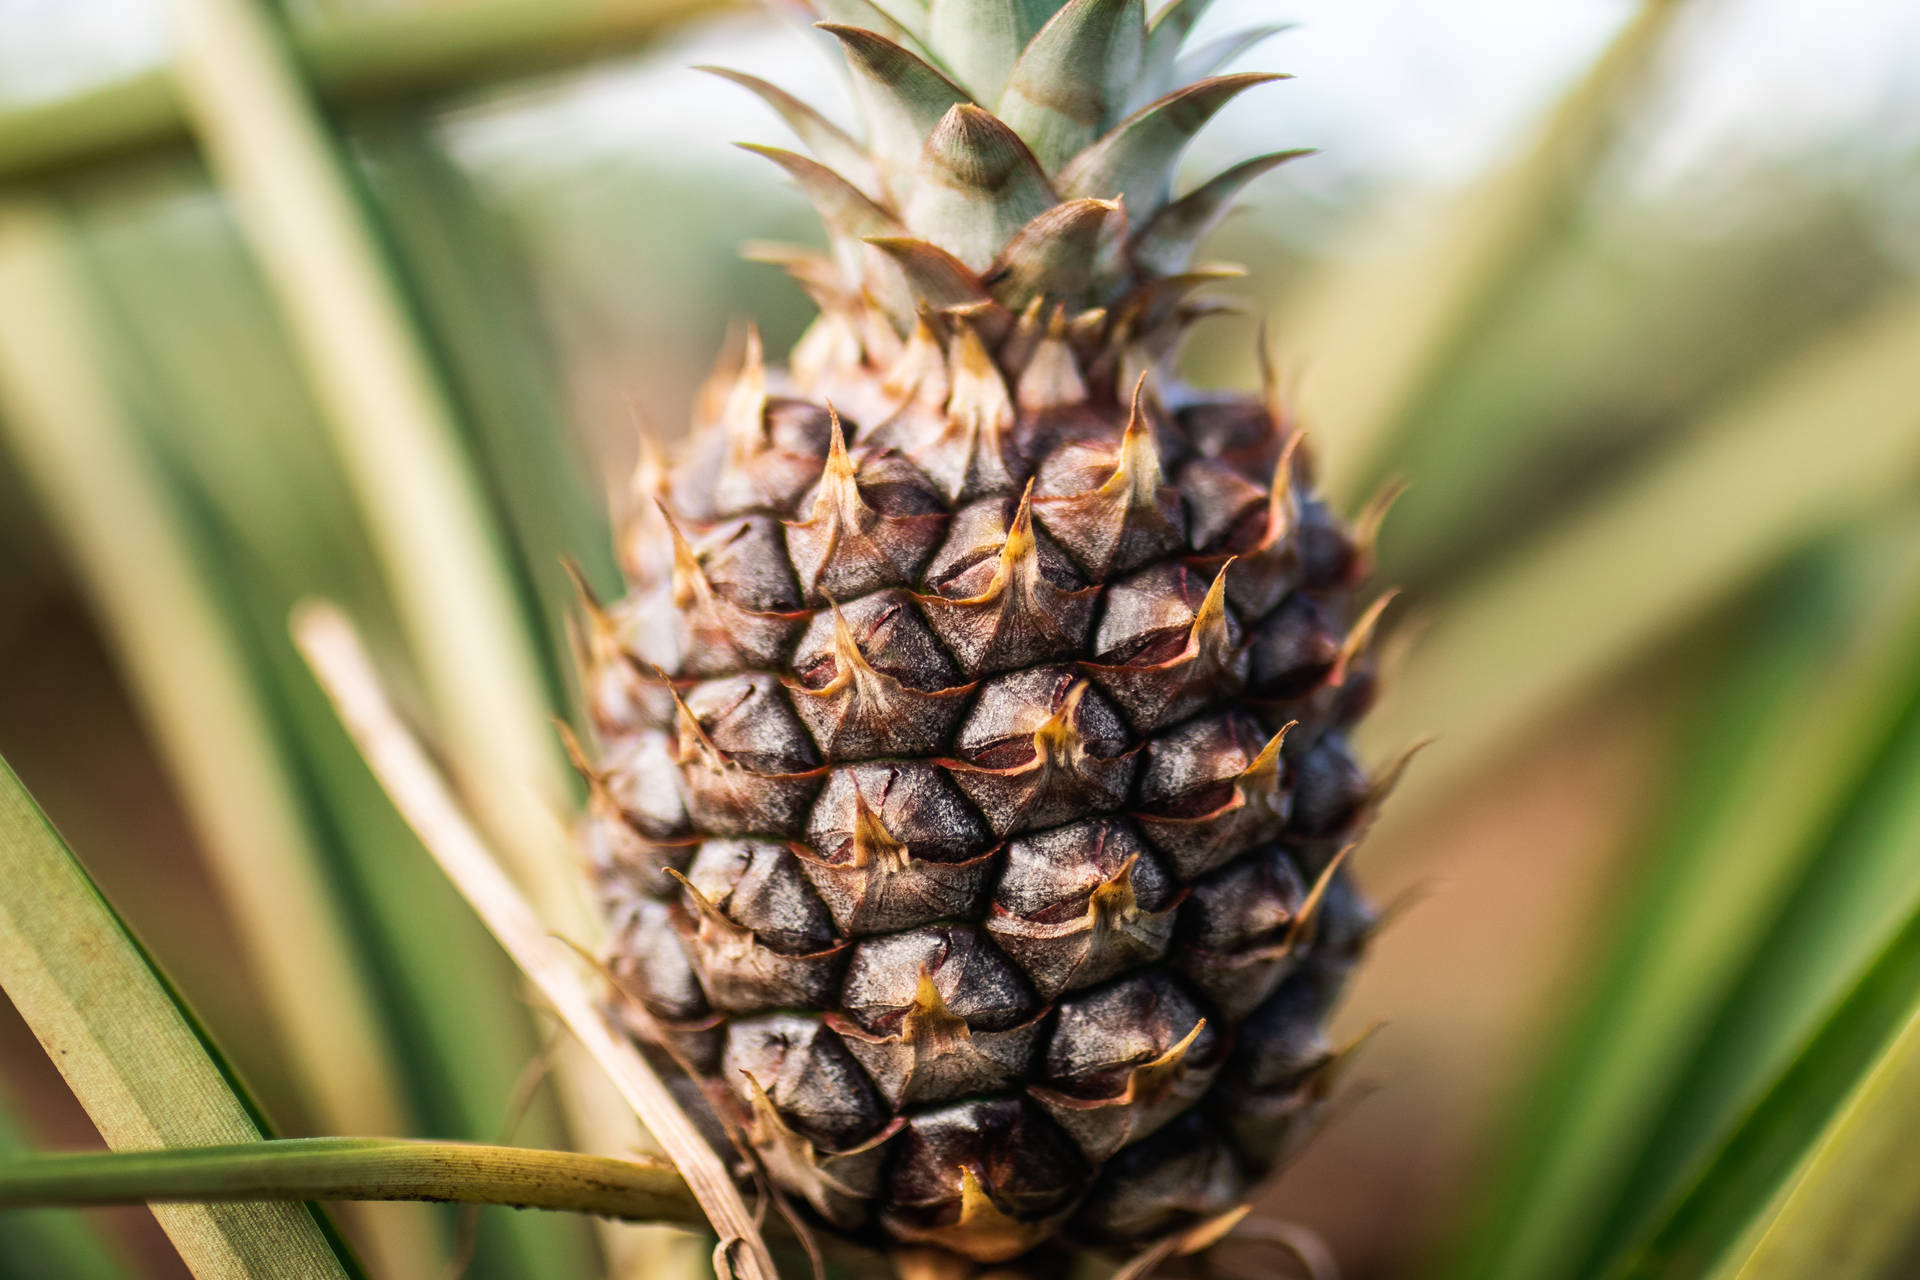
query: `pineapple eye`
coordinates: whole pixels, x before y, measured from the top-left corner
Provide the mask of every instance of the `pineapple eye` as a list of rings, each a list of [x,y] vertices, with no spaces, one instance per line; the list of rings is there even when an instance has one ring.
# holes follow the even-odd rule
[[[1013,768],[1029,762],[1037,754],[1031,737],[1011,736],[992,743],[972,756],[971,763],[983,769],[1000,769]]]
[[[953,596],[967,593],[967,588],[960,586],[977,568],[996,562],[1001,552],[1000,544],[972,549],[954,563],[948,570],[930,583],[936,593],[943,596]]]
[[[825,653],[797,668],[796,674],[801,683],[807,687],[817,689],[826,686],[838,675],[838,665],[832,653]]]
[[[1174,659],[1186,648],[1190,630],[1185,627],[1174,627],[1153,631],[1099,655],[1102,662],[1114,665],[1151,665]]]

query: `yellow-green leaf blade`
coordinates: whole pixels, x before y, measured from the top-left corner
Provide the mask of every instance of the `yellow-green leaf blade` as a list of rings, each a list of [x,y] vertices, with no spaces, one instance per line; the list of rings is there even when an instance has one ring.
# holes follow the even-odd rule
[[[1752,1250],[1721,1273],[1736,1280],[1790,1280],[1811,1275],[1890,1276],[1900,1250],[1914,1243],[1914,1207],[1920,1204],[1920,1163],[1912,1137],[1920,1123],[1920,1005],[1916,1007],[1903,1028],[1836,1115]]]
[[[417,104],[469,92],[494,82],[620,55],[719,5],[707,0],[470,0],[458,5],[327,6],[325,12],[306,14],[294,31],[298,55],[324,101],[335,107]],[[168,71],[156,67],[48,102],[33,102],[0,110],[0,183],[22,184],[180,148],[188,141],[187,123]]]
[[[1802,868],[1723,1002],[1699,1031],[1698,1042],[1595,1240],[1596,1263],[1616,1259],[1629,1242],[1651,1239],[1649,1258],[1710,1262],[1746,1229],[1879,1048],[1920,996],[1920,825],[1920,670],[1882,691],[1894,719],[1801,859]],[[1655,1274],[1695,1276],[1698,1271],[1655,1268]]]
[[[291,1113],[331,1129],[401,1131],[420,1123],[401,1098],[403,1071],[380,989],[388,979],[355,927],[359,913],[337,896],[329,844],[249,640],[240,602],[263,587],[271,551],[227,577],[220,566],[234,539],[205,524],[205,494],[180,478],[195,473],[156,462],[117,377],[132,355],[125,308],[106,291],[97,235],[53,205],[19,201],[0,207],[0,430],[60,538],[200,836],[206,864],[243,947],[241,971],[259,987],[269,1013],[265,1035],[296,1090]],[[369,1256],[402,1270],[428,1265],[415,1222],[389,1214],[367,1225]],[[199,474],[209,482],[282,495],[253,456],[234,449],[251,465],[229,473],[214,465]],[[253,438],[263,436],[248,387],[230,390]],[[178,378],[188,362],[175,359],[166,371]],[[227,344],[220,358],[231,366],[236,348]],[[279,533],[294,533],[297,520],[282,520]],[[213,322],[202,305],[200,335]],[[165,415],[177,435],[183,419]],[[256,378],[266,362],[249,361]]]
[[[704,1226],[704,1218],[672,1163],[653,1156],[626,1159],[507,1146],[381,1138],[308,1138],[134,1152],[40,1153],[0,1162],[0,1208],[155,1203],[221,1203],[252,1197],[261,1201],[412,1200],[503,1205]]]
[[[1637,882],[1624,908],[1613,913],[1598,972],[1547,1069],[1523,1093],[1532,1100],[1515,1119],[1515,1150],[1486,1193],[1486,1211],[1447,1274],[1484,1280],[1560,1276],[1589,1241],[1711,1018],[1739,977],[1823,832],[1890,730],[1889,693],[1914,679],[1912,654],[1920,636],[1920,529],[1908,520],[1880,536],[1825,545],[1798,560],[1755,608],[1742,611],[1735,652],[1717,663],[1696,723],[1674,748],[1675,772],[1664,809],[1643,841]]]
[[[1316,359],[1314,376],[1302,389],[1305,419],[1336,426],[1319,445],[1326,482],[1334,492],[1352,495],[1391,462],[1394,442],[1401,437],[1466,340],[1501,306],[1557,228],[1619,131],[1623,102],[1638,89],[1683,6],[1682,0],[1643,0],[1640,11],[1556,106],[1531,149],[1507,169],[1482,180],[1433,220],[1435,231],[1412,251],[1338,269],[1298,296],[1280,327]],[[1392,317],[1391,329],[1382,331],[1382,317]]]
[[[258,1124],[193,1025],[9,768],[0,761],[0,883],[0,982],[107,1142],[115,1149],[245,1142],[261,1138]],[[154,1214],[199,1280],[344,1279],[350,1273],[314,1215],[301,1204],[208,1205],[156,1207]]]
[[[230,192],[318,390],[331,438],[366,520],[425,689],[466,783],[517,865],[516,869],[555,920],[589,937],[593,923],[547,809],[570,787],[547,730],[551,707],[541,678],[531,621],[505,567],[503,530],[481,498],[485,489],[463,441],[450,391],[410,310],[359,185],[293,59],[280,15],[257,0],[193,0],[178,7],[178,80],[187,112],[215,171]]]
[[[1898,1229],[1911,1222],[1911,1202],[1890,1222],[1870,1219],[1872,1203],[1854,1198],[1867,1179],[1878,1179],[1881,1193],[1916,1185],[1910,1128],[1920,1108],[1920,1091],[1901,1084],[1920,1077],[1920,910],[1910,910],[1901,928],[1895,932],[1678,1198],[1609,1275],[1671,1279],[1742,1272],[1734,1244],[1759,1236],[1756,1258],[1777,1269],[1806,1248],[1824,1251],[1851,1222],[1872,1232],[1857,1243],[1884,1263],[1905,1243]],[[1772,1269],[1771,1275],[1831,1275],[1863,1280],[1881,1273],[1875,1267],[1844,1267],[1789,1272]],[[1808,1237],[1788,1242],[1781,1234],[1805,1229]],[[1793,1216],[1769,1222],[1775,1204]]]
[[[1920,461],[1920,409],[1909,392],[1911,353],[1920,341],[1920,299],[1900,295],[1820,342],[1765,381],[1687,430],[1675,446],[1552,533],[1523,547],[1451,598],[1422,637],[1417,661],[1367,729],[1373,740],[1390,747],[1436,732],[1442,741],[1410,776],[1385,819],[1390,824],[1419,815],[1418,797],[1439,795],[1469,767],[1603,675],[1709,610],[1817,530],[1892,495]],[[1744,502],[1751,492],[1773,495],[1769,502]],[[1717,513],[1710,525],[1697,518],[1705,508]]]

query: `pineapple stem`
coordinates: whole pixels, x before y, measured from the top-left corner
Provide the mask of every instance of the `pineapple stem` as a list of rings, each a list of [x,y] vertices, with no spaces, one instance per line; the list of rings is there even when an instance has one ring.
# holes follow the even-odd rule
[[[702,1228],[706,1220],[682,1177],[669,1162],[648,1156],[620,1159],[567,1152],[453,1142],[376,1138],[323,1137],[144,1151],[36,1154],[0,1164],[0,1209],[70,1207],[140,1203],[296,1201],[428,1201],[499,1205],[573,1212]]]

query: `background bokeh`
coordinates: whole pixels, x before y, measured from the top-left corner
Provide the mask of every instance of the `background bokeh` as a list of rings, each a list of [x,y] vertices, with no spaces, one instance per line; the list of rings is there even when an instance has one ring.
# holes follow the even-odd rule
[[[1263,180],[1213,251],[1250,269],[1236,292],[1270,327],[1283,377],[1350,512],[1393,475],[1412,482],[1381,533],[1382,577],[1398,584],[1386,702],[1366,746],[1381,761],[1432,735],[1358,867],[1391,919],[1346,1006],[1343,1035],[1371,1033],[1336,1121],[1263,1204],[1324,1236],[1349,1276],[1527,1274],[1503,1211],[1526,1185],[1567,1240],[1632,1225],[1635,1192],[1679,1175],[1632,1149],[1718,1079],[1723,1116],[1769,1076],[1778,1053],[1920,890],[1920,776],[1910,726],[1920,535],[1920,10],[1900,0],[1562,0],[1217,0],[1206,29],[1298,23],[1240,61],[1299,77],[1235,103],[1195,146],[1195,168],[1285,145],[1322,151]],[[487,504],[520,548],[506,576],[532,614],[561,616],[563,550],[606,584],[599,514],[621,492],[638,429],[673,438],[732,321],[751,316],[779,350],[807,320],[802,294],[738,243],[812,236],[799,197],[732,140],[783,141],[770,112],[692,64],[735,65],[840,110],[833,60],[796,16],[734,10],[534,57],[525,77],[488,66],[421,96],[334,104],[330,117],[451,395]],[[197,608],[230,626],[241,671],[338,890],[390,949],[414,905],[445,957],[370,955],[366,965],[456,970],[467,1006],[519,997],[389,816],[323,733],[279,629],[287,603],[309,593],[344,598],[397,651],[419,642],[387,594],[382,549],[359,523],[361,492],[330,451],[324,379],[286,324],[284,287],[222,185],[182,138],[100,154],[61,144],[62,111],[166,64],[174,38],[161,0],[0,0],[0,229],[54,225],[66,282],[87,300],[84,375],[112,404],[132,479],[159,484],[207,578]],[[64,427],[0,374],[0,748],[290,1133],[338,1123],[307,1080],[334,1067],[293,1055],[255,952],[273,894],[238,891],[207,810],[256,783],[218,762],[250,741],[232,716],[167,710],[166,680],[203,692],[223,679],[168,600],[114,570],[113,537],[142,538],[142,510],[114,508],[119,468],[53,467],[32,439]],[[416,1131],[495,1130],[535,1037],[472,1009],[437,1017],[452,1046],[486,1038],[493,1061],[453,1104],[410,1107]],[[25,1141],[84,1146],[91,1132],[23,1028],[0,1011],[0,1075]],[[1253,325],[1218,321],[1189,361],[1197,380],[1251,378]],[[166,1245],[137,1211],[99,1216],[152,1275],[170,1274]],[[423,977],[384,998],[383,1026],[422,1026],[443,988]],[[56,326],[20,292],[0,298],[0,345]],[[293,22],[334,23],[366,6],[308,3]],[[533,626],[530,646],[551,662],[565,637]],[[477,1267],[508,1248],[489,1217]],[[417,0],[453,28],[464,6]],[[1743,1008],[1799,1007],[1776,1026]],[[1707,1063],[1714,1041],[1748,1056]]]

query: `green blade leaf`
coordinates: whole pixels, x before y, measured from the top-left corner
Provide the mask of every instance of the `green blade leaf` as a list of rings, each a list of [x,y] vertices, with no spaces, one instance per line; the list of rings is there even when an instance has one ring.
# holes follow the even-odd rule
[[[466,94],[496,81],[621,55],[714,7],[712,0],[644,0],[620,4],[599,0],[468,0],[460,5],[332,6],[304,16],[294,34],[299,57],[323,100],[335,107],[405,104]],[[168,68],[140,72],[70,96],[0,109],[0,181],[20,185],[138,156],[185,149],[190,133]]]
[[[858,141],[818,112],[812,105],[760,78],[728,68],[716,66],[701,66],[694,69],[723,78],[754,93],[773,109],[819,161],[862,190],[872,190],[875,182],[871,159]]]
[[[310,826],[302,779],[292,775],[278,726],[262,700],[251,655],[225,612],[231,602],[208,577],[207,549],[189,504],[167,482],[168,469],[143,450],[125,408],[101,383],[109,364],[98,300],[86,284],[66,221],[46,207],[16,203],[0,211],[0,421],[71,553],[202,839],[214,881],[241,935],[246,965],[273,1013],[268,1036],[285,1061],[304,1114],[322,1123],[406,1124],[412,1119],[400,1101],[396,1065],[384,1044],[374,980],[356,949],[348,917],[334,896],[324,850]],[[405,1222],[380,1228],[374,1251],[385,1260],[420,1259],[404,1248]]]
[[[882,163],[896,199],[908,189],[907,182],[926,140],[952,106],[971,101],[965,91],[908,48],[875,32],[857,27],[824,22],[821,27],[839,40],[863,94],[873,133],[871,143]]]
[[[1818,529],[1893,492],[1920,458],[1920,410],[1906,389],[1912,351],[1920,340],[1920,301],[1901,296],[1827,338],[1757,386],[1679,434],[1676,444],[1597,502],[1453,594],[1420,644],[1418,659],[1368,726],[1368,737],[1391,748],[1443,728],[1446,736],[1406,781],[1382,819],[1389,826],[1419,816],[1420,799],[1441,793],[1477,761],[1624,661],[1703,614]],[[1808,421],[1847,422],[1846,448],[1834,448]],[[1703,508],[1719,513],[1713,524],[1698,521]],[[1770,494],[1770,501],[1745,501],[1747,494]]]
[[[1740,622],[1738,651],[1718,671],[1691,732],[1677,745],[1670,803],[1640,855],[1646,871],[1619,919],[1591,991],[1575,1000],[1580,1011],[1543,1076],[1524,1092],[1534,1101],[1516,1121],[1518,1142],[1506,1169],[1486,1190],[1487,1211],[1448,1274],[1476,1280],[1558,1276],[1584,1250],[1658,1117],[1664,1099],[1796,880],[1812,847],[1889,731],[1888,691],[1912,679],[1912,652],[1920,637],[1920,530],[1906,529],[1875,539],[1856,539],[1803,556]]]
[[[1303,420],[1340,424],[1317,451],[1323,481],[1332,492],[1352,497],[1380,483],[1399,442],[1416,427],[1416,410],[1431,402],[1437,382],[1456,366],[1462,345],[1482,328],[1530,269],[1612,144],[1625,117],[1619,106],[1639,89],[1687,0],[1642,0],[1638,14],[1554,108],[1533,145],[1505,171],[1485,177],[1434,218],[1434,231],[1409,252],[1342,257],[1321,279],[1293,293],[1277,330],[1291,334],[1297,349],[1313,353],[1315,376],[1301,387]]]
[[[601,929],[553,812],[566,808],[578,784],[561,763],[547,717],[559,708],[538,641],[553,619],[529,614],[524,575],[516,578],[508,528],[486,502],[485,470],[476,462],[449,373],[412,307],[374,206],[292,57],[282,14],[265,0],[185,0],[175,42],[179,88],[214,171],[227,186],[320,394],[331,444],[352,484],[419,679],[457,773],[550,926],[591,946]],[[620,1141],[633,1125],[598,1079],[564,1067],[557,1076],[579,1142]]]
[[[1916,1005],[1906,1024],[1838,1110],[1791,1182],[1791,1189],[1751,1248],[1721,1272],[1738,1280],[1791,1280],[1812,1275],[1893,1276],[1902,1251],[1914,1245],[1913,1208],[1920,1203],[1920,1163],[1913,1159],[1912,1136],[1920,1122],[1920,1005]]]
[[[1250,182],[1283,163],[1315,153],[1310,148],[1271,153],[1242,162],[1218,174],[1189,193],[1169,203],[1152,216],[1131,241],[1131,253],[1144,270],[1169,276],[1186,269],[1199,242],[1222,219],[1234,199]]]
[[[1144,43],[1144,0],[1069,0],[1035,37],[1022,54],[994,112],[1027,142],[1048,173],[1055,173],[1118,118],[1140,74]]]
[[[1153,16],[1149,25],[1145,42],[1143,77],[1148,96],[1175,87],[1174,68],[1180,49],[1199,21],[1211,6],[1212,0],[1171,0]]]
[[[1016,310],[1034,296],[1044,296],[1074,309],[1085,304],[1098,269],[1095,250],[1110,219],[1121,212],[1116,202],[1093,199],[1076,199],[1059,204],[1039,215],[1018,231],[984,281],[999,301]]]
[[[934,0],[930,7],[927,37],[932,52],[980,102],[997,102],[1020,54],[1058,7],[1052,0]]]
[[[913,4],[891,3],[885,9],[869,0],[809,0],[811,8],[827,23],[866,30],[877,34],[931,63],[935,60],[921,39],[924,29],[923,19],[926,15],[924,8]]]
[[[1185,86],[1141,109],[1073,159],[1059,177],[1060,192],[1067,197],[1124,198],[1130,217],[1144,220],[1167,203],[1175,163],[1195,134],[1223,107],[1247,88],[1285,78],[1274,74],[1254,73],[1218,77]]]
[[[1197,48],[1179,60],[1174,68],[1173,79],[1176,84],[1196,82],[1212,75],[1272,37],[1293,29],[1292,24],[1271,24],[1247,28],[1221,37]]]
[[[903,25],[918,38],[924,40],[928,27],[930,12],[929,0],[887,0],[887,7],[895,20]]]
[[[194,1024],[4,762],[0,760],[0,878],[8,889],[0,898],[0,983],[109,1144],[114,1149],[247,1142],[262,1137],[257,1118]],[[300,1204],[157,1207],[155,1215],[196,1277],[252,1280],[276,1277],[342,1280],[356,1271],[310,1210]]]
[[[1912,1153],[1912,1126],[1920,1105],[1920,996],[1920,910],[1914,910],[1788,1065],[1646,1240],[1609,1274],[1680,1279],[1706,1274],[1724,1260],[1716,1274],[1745,1274],[1749,1257],[1759,1270],[1751,1274],[1869,1277],[1880,1273],[1875,1265],[1840,1265],[1849,1252],[1856,1262],[1885,1264],[1907,1242],[1913,1200],[1900,1201],[1898,1211],[1875,1219],[1867,1207],[1902,1187],[1920,1190]],[[1754,1235],[1754,1221],[1784,1194],[1779,1216],[1762,1222],[1748,1258],[1726,1256],[1736,1241]],[[1797,1258],[1820,1259],[1811,1270],[1781,1270]],[[1870,1188],[1873,1194],[1865,1203],[1850,1200],[1850,1193]],[[1842,1240],[1835,1235],[1850,1226],[1865,1233]]]
[[[177,217],[182,195],[168,184],[153,204],[81,208],[71,235],[52,213],[16,209],[0,239],[0,416],[75,561],[134,695],[189,809],[224,901],[242,936],[246,975],[259,983],[305,1119],[324,1128],[397,1130],[476,1138],[496,1137],[538,1043],[525,1009],[510,998],[513,976],[379,793],[286,638],[283,618],[297,587],[330,580],[373,600],[372,575],[313,438],[304,387],[227,225]],[[583,1274],[590,1245],[577,1222],[486,1214],[475,1280],[537,1261],[553,1275]],[[452,1238],[448,1214],[387,1212],[357,1218],[372,1263],[388,1275],[437,1268]],[[548,1108],[532,1108],[523,1137],[558,1142]],[[255,507],[256,494],[280,501],[271,511]],[[197,325],[177,323],[189,304]],[[195,184],[183,203],[205,199]]]
[[[900,228],[893,217],[840,175],[820,163],[794,152],[761,144],[739,143],[741,148],[773,161],[789,174],[818,213],[830,236],[839,243],[897,232]]]
[[[914,234],[941,246],[973,270],[984,270],[1020,227],[1058,202],[1035,158],[1016,134],[986,111],[969,103],[951,107],[925,143],[903,217]]]
[[[0,1162],[0,1208],[156,1203],[422,1200],[534,1208],[703,1227],[705,1220],[672,1163],[656,1158],[619,1159],[568,1152],[475,1144],[375,1138],[308,1138],[150,1151],[29,1155]]]
[[[986,301],[988,296],[978,276],[965,265],[941,248],[923,241],[897,237],[873,237],[867,242],[886,254],[899,266],[916,298],[935,309],[964,306]]]
[[[1805,1057],[1822,1024],[1890,943],[1920,904],[1920,785],[1920,672],[1910,665],[1902,678],[1881,689],[1867,716],[1876,725],[1891,711],[1895,717],[1814,840],[1802,853],[1799,877],[1784,890],[1776,912],[1714,1017],[1700,1029],[1698,1046],[1664,1099],[1649,1140],[1622,1180],[1621,1193],[1595,1232],[1596,1264],[1617,1258],[1624,1242],[1655,1236],[1687,1239],[1691,1257],[1715,1231],[1738,1232],[1782,1175],[1769,1161],[1797,1157],[1799,1147],[1782,1152],[1783,1132],[1801,1146],[1853,1077],[1841,1077],[1887,1036],[1889,1017],[1905,1018],[1907,1004],[1860,1032],[1868,1041],[1835,1039],[1853,1058],[1829,1051],[1817,1062]],[[1771,1081],[1793,1074],[1805,1096],[1778,1095],[1791,1109],[1790,1128],[1776,1131],[1740,1172],[1721,1179],[1690,1207],[1672,1211],[1672,1200],[1727,1141]],[[1854,1035],[1835,1022],[1834,1036]],[[1675,1225],[1677,1214],[1698,1225]],[[1668,1227],[1650,1227],[1665,1216]]]
[[[551,743],[549,701],[535,639],[545,620],[527,617],[512,576],[501,526],[484,504],[480,473],[466,447],[446,378],[414,316],[356,176],[294,64],[280,14],[263,0],[186,0],[176,23],[177,85],[214,171],[228,188],[320,395],[330,436],[366,520],[420,676],[459,772],[554,921],[589,939],[595,926],[567,852],[552,837],[548,807],[563,804],[573,785]]]
[[[547,697],[554,707],[566,705],[573,668],[565,622],[577,599],[560,563],[571,560],[601,590],[618,582],[604,502],[587,494],[582,460],[576,453],[555,353],[539,323],[538,291],[516,252],[506,227],[425,124],[405,118],[363,121],[355,131],[356,153],[364,158],[383,227],[394,242],[396,271],[418,303],[418,313],[444,359],[451,393],[495,508],[503,513],[509,536],[504,540],[521,607],[546,623],[536,631]]]

